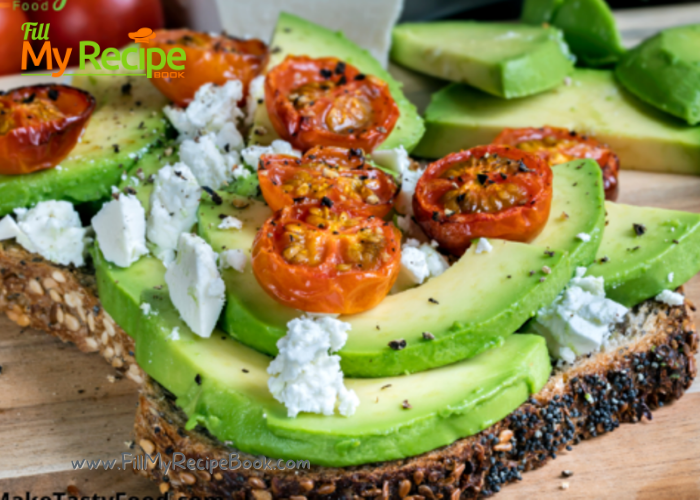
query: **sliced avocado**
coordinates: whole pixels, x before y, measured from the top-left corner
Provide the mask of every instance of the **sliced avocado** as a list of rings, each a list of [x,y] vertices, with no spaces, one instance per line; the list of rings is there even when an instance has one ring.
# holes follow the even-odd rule
[[[404,66],[417,71],[452,81],[469,84],[493,95],[509,99],[532,95],[561,85],[573,68],[573,60],[561,33],[557,28],[501,23],[488,23],[469,21],[446,21],[426,23],[409,23],[398,25],[393,29],[391,59]]]
[[[444,274],[423,285],[388,297],[377,307],[364,313],[342,318],[352,324],[348,342],[340,352],[342,367],[347,375],[359,377],[377,377],[424,370],[467,358],[503,341],[541,307],[550,303],[569,280],[575,267],[591,263],[597,251],[604,224],[603,189],[600,168],[593,160],[579,160],[554,168],[554,195],[549,223],[533,244],[493,241],[494,251],[477,255],[472,249]],[[276,342],[286,334],[286,323],[301,313],[276,302],[261,289],[249,265],[242,274],[230,268],[222,273],[227,289],[227,303],[220,328],[245,344],[270,355],[277,354]],[[218,252],[227,249],[242,249],[249,255],[257,230],[271,213],[267,206],[257,201],[225,196],[222,206],[204,201],[199,210],[199,234]],[[241,230],[219,230],[222,216],[233,216],[244,222]],[[390,341],[404,338],[408,346],[399,352],[388,348]],[[425,342],[422,333],[431,332],[437,339]],[[580,233],[590,234],[590,242],[576,238]],[[546,274],[545,266],[551,269],[551,274]],[[564,211],[569,218],[561,218]]]
[[[521,12],[521,21],[525,23],[539,25],[545,23],[551,23],[555,13],[565,0],[525,0]]]
[[[272,397],[267,387],[269,358],[217,331],[208,339],[199,338],[189,330],[170,302],[162,262],[152,257],[144,257],[126,270],[107,263],[96,249],[95,259],[99,292],[105,309],[135,340],[135,356],[140,367],[174,394],[189,418],[188,428],[200,423],[221,441],[231,441],[235,447],[245,452],[287,459],[303,459],[315,464],[338,467],[405,458],[435,449],[476,433],[508,415],[546,383],[551,369],[544,339],[533,335],[512,335],[500,346],[469,360],[413,375],[378,379],[345,379],[346,388],[356,391],[361,403],[352,417],[303,414],[293,419],[287,417],[286,409]],[[143,302],[151,304],[152,314],[145,317],[140,307]],[[174,328],[178,328],[180,341],[169,338]],[[403,408],[404,399],[413,407],[409,410]]]
[[[0,176],[0,217],[16,208],[30,206],[45,200],[64,200],[77,203],[99,200],[109,196],[111,187],[119,183],[121,176],[130,172],[140,157],[155,145],[165,140],[167,122],[161,111],[167,101],[151,84],[147,79],[111,74],[97,77],[75,77],[73,84],[90,92],[96,97],[97,105],[81,139],[67,158],[62,161],[59,167],[30,174],[15,176]]]
[[[399,109],[400,116],[391,134],[377,149],[390,149],[403,145],[409,153],[419,141],[424,131],[423,122],[414,105],[408,101],[401,90],[402,84],[395,80],[368,51],[359,47],[339,32],[333,31],[288,13],[281,12],[271,43],[271,55],[267,66],[268,70],[276,66],[288,55],[304,55],[315,58],[326,57],[336,57],[358,68],[361,72],[375,76],[386,82]],[[279,137],[271,123],[265,106],[258,106],[249,140],[253,144],[267,145]]]
[[[438,158],[455,151],[489,143],[505,128],[552,126],[566,128],[593,135],[606,144],[619,156],[622,168],[690,174],[700,174],[700,127],[690,127],[637,99],[616,82],[611,71],[603,70],[578,69],[573,73],[571,83],[545,93],[521,99],[508,101],[490,96],[465,85],[452,84],[433,95],[425,114],[427,130],[425,136],[414,151],[415,155],[430,158]]]
[[[626,306],[631,307],[658,294],[665,289],[672,290],[685,283],[700,271],[700,214],[652,208],[639,207],[606,202],[608,223],[595,262],[589,269],[588,274],[603,277],[605,281],[606,296]]]
[[[700,124],[700,24],[696,24],[668,29],[647,40],[627,53],[616,67],[615,73],[619,81],[631,92],[646,102],[686,121],[691,125]]]

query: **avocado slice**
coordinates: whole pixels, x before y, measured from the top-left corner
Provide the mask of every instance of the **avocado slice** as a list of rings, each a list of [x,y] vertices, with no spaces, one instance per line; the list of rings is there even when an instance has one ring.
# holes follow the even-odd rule
[[[390,149],[403,145],[409,153],[419,141],[424,131],[423,122],[414,105],[408,101],[401,90],[402,84],[395,80],[368,51],[359,47],[340,32],[333,31],[288,13],[281,12],[271,43],[271,53],[267,69],[275,67],[288,55],[304,55],[315,58],[326,57],[336,57],[356,67],[363,73],[373,75],[386,82],[399,109],[400,116],[391,134],[377,149]],[[249,138],[250,143],[267,145],[279,137],[271,123],[265,106],[258,106]]]
[[[188,428],[201,424],[220,440],[233,442],[233,446],[245,452],[289,459],[304,459],[324,466],[345,466],[404,458],[432,450],[478,432],[509,414],[546,383],[551,369],[544,339],[533,335],[512,335],[500,346],[469,360],[409,376],[375,379],[345,379],[346,387],[355,390],[361,401],[356,414],[350,417],[303,414],[293,419],[287,417],[286,409],[271,396],[267,387],[269,358],[217,331],[205,340],[191,333],[170,302],[162,262],[152,257],[144,257],[126,270],[105,262],[97,248],[94,252],[99,292],[105,309],[135,340],[135,355],[139,366],[173,393],[189,418]],[[139,304],[148,302],[155,313],[145,317]],[[174,328],[179,328],[179,341],[169,339]],[[413,409],[403,409],[403,400],[408,400]]]
[[[647,40],[627,53],[616,67],[615,74],[619,81],[632,93],[649,104],[678,117],[693,125],[700,123],[700,43],[700,24],[696,24],[668,29]]]
[[[477,255],[471,250],[447,272],[423,285],[388,297],[376,308],[364,313],[342,318],[353,325],[347,345],[339,352],[343,369],[348,376],[375,377],[417,372],[467,358],[503,341],[539,309],[552,301],[569,280],[575,267],[589,265],[595,256],[604,227],[603,187],[600,168],[593,160],[578,160],[554,168],[554,195],[550,218],[544,230],[532,244],[492,241],[494,249],[491,253]],[[219,326],[244,344],[271,355],[277,354],[276,342],[286,334],[286,323],[301,313],[276,302],[260,287],[249,265],[243,273],[230,269],[221,273],[227,287],[227,304]],[[199,210],[199,234],[218,252],[227,249],[242,249],[249,255],[257,230],[272,213],[263,202],[228,196],[220,206],[204,201]],[[234,216],[243,222],[242,230],[219,230],[222,216]],[[388,342],[402,338],[407,341],[407,347],[399,352],[389,349]],[[437,339],[427,342],[422,336],[424,331],[430,331]],[[590,234],[590,241],[583,241],[576,236],[581,233]],[[544,265],[551,269],[549,276],[542,272]]]
[[[45,200],[65,200],[75,204],[103,199],[110,195],[111,186],[118,184],[122,175],[130,172],[140,157],[156,144],[164,140],[168,124],[161,111],[168,101],[155,89],[147,79],[111,74],[104,77],[75,77],[73,84],[95,95],[97,105],[81,139],[69,156],[61,162],[60,167],[25,175],[11,176],[0,175],[0,216],[10,213],[15,208],[30,206]]]
[[[508,101],[493,97],[464,85],[452,84],[434,94],[425,114],[427,128],[425,136],[414,151],[414,155],[430,158],[438,158],[455,151],[489,143],[506,127],[538,127],[547,125],[566,128],[594,135],[618,154],[623,168],[691,174],[700,174],[700,127],[690,127],[637,99],[616,82],[612,72],[607,70],[575,69],[571,83],[548,92],[526,98]]]
[[[588,274],[603,277],[605,281],[606,294],[609,298],[629,307],[655,296],[665,289],[672,290],[685,283],[700,271],[700,214],[619,204],[606,202],[608,224],[594,264],[588,269]]]
[[[398,25],[393,29],[391,56],[392,61],[414,70],[455,82],[466,83],[496,96],[509,99],[532,95],[561,85],[573,68],[573,60],[560,30],[551,27],[467,21],[446,21],[426,23],[409,23]]]

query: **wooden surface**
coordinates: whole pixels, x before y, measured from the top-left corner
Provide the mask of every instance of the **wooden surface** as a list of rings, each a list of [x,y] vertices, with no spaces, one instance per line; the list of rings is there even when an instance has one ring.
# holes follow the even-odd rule
[[[69,491],[73,494],[109,496],[119,492],[137,496],[156,496],[160,493],[154,485],[128,471],[74,471],[70,461],[84,459],[115,459],[128,452],[138,387],[127,379],[114,379],[115,371],[96,355],[88,355],[41,332],[20,329],[5,318],[0,319],[0,493],[41,495]],[[654,413],[654,421],[624,426],[613,433],[581,444],[540,470],[525,474],[522,482],[507,487],[496,497],[503,500],[527,498],[548,499],[700,499],[700,381],[696,383],[681,401]],[[700,178],[625,171],[621,176],[621,202],[700,212]],[[667,26],[700,21],[700,6],[623,11],[618,14],[618,21],[628,44]],[[410,79],[406,87],[408,96],[422,106],[435,81]],[[700,305],[700,276],[696,276],[686,287],[689,298]],[[573,471],[574,475],[567,479],[560,477],[563,470]],[[10,87],[20,82],[0,82],[0,88]],[[568,489],[561,489],[566,481]]]

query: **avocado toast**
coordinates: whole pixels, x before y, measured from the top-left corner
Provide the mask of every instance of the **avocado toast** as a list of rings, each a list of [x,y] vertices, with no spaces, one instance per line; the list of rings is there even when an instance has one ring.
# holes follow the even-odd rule
[[[388,337],[357,336],[357,344],[366,351],[353,362],[353,350],[338,349],[342,370],[358,377],[391,377],[347,379],[348,387],[360,396],[359,414],[345,418],[302,415],[294,420],[267,394],[265,384],[267,357],[244,346],[257,341],[240,328],[270,333],[274,350],[276,321],[295,317],[278,304],[245,306],[240,286],[229,286],[229,279],[245,276],[248,268],[223,270],[228,304],[243,303],[220,325],[228,335],[216,330],[210,338],[198,339],[179,318],[185,314],[173,307],[165,269],[158,258],[146,256],[126,268],[108,263],[98,247],[93,253],[102,304],[125,330],[114,328],[111,318],[102,311],[102,335],[89,323],[95,320],[82,298],[94,300],[94,291],[81,284],[76,274],[64,271],[62,284],[43,283],[49,299],[65,300],[65,306],[54,303],[37,304],[37,310],[54,310],[54,330],[62,311],[65,328],[87,338],[84,344],[101,347],[105,356],[122,360],[133,352],[141,366],[168,389],[150,383],[144,397],[136,428],[145,452],[168,451],[171,447],[212,457],[230,437],[240,449],[274,457],[311,458],[316,465],[308,477],[300,472],[287,481],[284,473],[267,475],[219,470],[212,475],[174,472],[160,488],[205,495],[215,491],[269,497],[357,494],[392,497],[449,495],[456,498],[498,491],[500,485],[542,462],[570,442],[614,428],[619,421],[633,421],[660,402],[667,402],[681,394],[693,376],[694,328],[683,305],[669,309],[653,301],[641,303],[610,336],[638,356],[634,360],[614,349],[566,364],[548,381],[550,365],[542,336],[512,333],[528,318],[555,300],[577,267],[590,265],[606,235],[600,168],[592,161],[578,161],[554,169],[554,195],[551,215],[541,234],[530,245],[492,240],[475,246],[441,275],[416,288],[397,293],[382,315],[370,309],[368,324]],[[657,244],[644,256],[615,263],[621,286],[646,267],[646,260],[662,260],[678,274],[667,282],[651,282],[631,306],[687,279],[694,272],[677,266],[693,245],[698,219],[667,211],[644,217],[631,206],[632,228],[621,220],[622,235],[657,240],[656,231],[678,231],[678,258],[672,258],[675,247]],[[229,195],[208,190],[200,205],[198,234],[218,251],[249,251],[256,201],[236,194],[238,183]],[[495,285],[484,277],[482,286],[503,290],[500,304],[486,299],[471,310],[451,299],[459,290],[459,277],[483,265],[490,273],[503,272]],[[13,267],[12,313],[24,323],[34,303],[24,267],[27,254],[14,250],[3,255]],[[627,375],[627,366],[642,366],[675,341],[662,366],[635,378]],[[148,207],[150,186],[135,186],[132,178],[120,185],[121,196],[134,194]],[[167,421],[185,418],[178,412],[153,422],[154,412],[175,413],[172,393],[186,414],[188,432]],[[143,158],[142,172],[159,171],[166,160],[158,151]],[[267,330],[257,330],[240,321],[241,313],[271,323]],[[585,424],[579,434],[556,426],[568,423],[562,414]],[[48,266],[36,274],[42,281],[57,271]],[[226,221],[243,223],[236,231],[218,227]],[[427,315],[437,318],[433,323],[414,323]],[[448,388],[438,398],[433,395],[435,386]],[[614,389],[600,391],[604,377]],[[540,424],[546,432],[523,430]],[[362,331],[361,322],[352,325],[353,333]],[[526,462],[505,465],[502,458]],[[125,331],[137,342],[130,348]],[[615,247],[619,235],[612,234],[611,248]],[[535,392],[534,400],[517,407]],[[205,428],[220,439],[213,442]],[[403,314],[414,314],[402,325]],[[456,284],[437,288],[434,283]],[[137,368],[128,372],[140,378]]]

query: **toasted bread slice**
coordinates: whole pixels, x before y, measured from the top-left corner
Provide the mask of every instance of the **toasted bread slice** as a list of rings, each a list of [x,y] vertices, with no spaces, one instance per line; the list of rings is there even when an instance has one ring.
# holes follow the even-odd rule
[[[215,470],[213,475],[205,471],[171,470],[167,478],[158,466],[139,472],[160,483],[161,492],[170,491],[180,496],[269,499],[345,498],[470,499],[498,492],[504,484],[520,479],[522,473],[542,466],[562,449],[615,429],[622,423],[633,423],[652,418],[651,410],[679,399],[690,385],[696,373],[695,354],[699,343],[689,303],[679,307],[670,307],[654,301],[648,301],[634,308],[615,332],[610,350],[581,358],[572,366],[555,370],[544,388],[510,415],[477,435],[459,440],[451,445],[409,459],[342,468],[312,466],[308,469],[284,470]],[[147,454],[170,460],[174,451],[184,453],[188,458],[217,460],[228,459],[231,453],[237,453],[241,462],[261,458],[241,452],[211,436],[203,427],[185,431],[186,416],[177,406],[172,395],[148,376],[143,387],[135,424],[136,440]]]
[[[695,378],[698,339],[689,303],[675,308],[651,300],[634,308],[614,333],[608,351],[582,357],[572,366],[555,369],[546,387],[503,420],[476,435],[422,455],[402,460],[342,468],[314,466],[295,470],[218,470],[214,472],[171,470],[167,478],[157,466],[140,472],[160,484],[161,490],[201,497],[217,496],[263,500],[274,498],[304,499],[324,496],[356,498],[467,499],[495,493],[505,484],[519,479],[522,472],[538,468],[555,456],[560,449],[613,430],[621,424],[652,417],[651,410],[680,398]],[[57,266],[13,244],[0,245],[0,310],[21,326],[37,328],[77,345],[84,352],[98,352],[135,382],[144,382],[134,430],[141,448],[150,456],[159,453],[168,460],[175,450],[191,458],[223,459],[236,452],[241,462],[259,458],[241,452],[211,436],[203,427],[185,431],[186,416],[163,387],[143,374],[133,358],[133,341],[103,310],[96,295],[95,276],[87,269]]]

